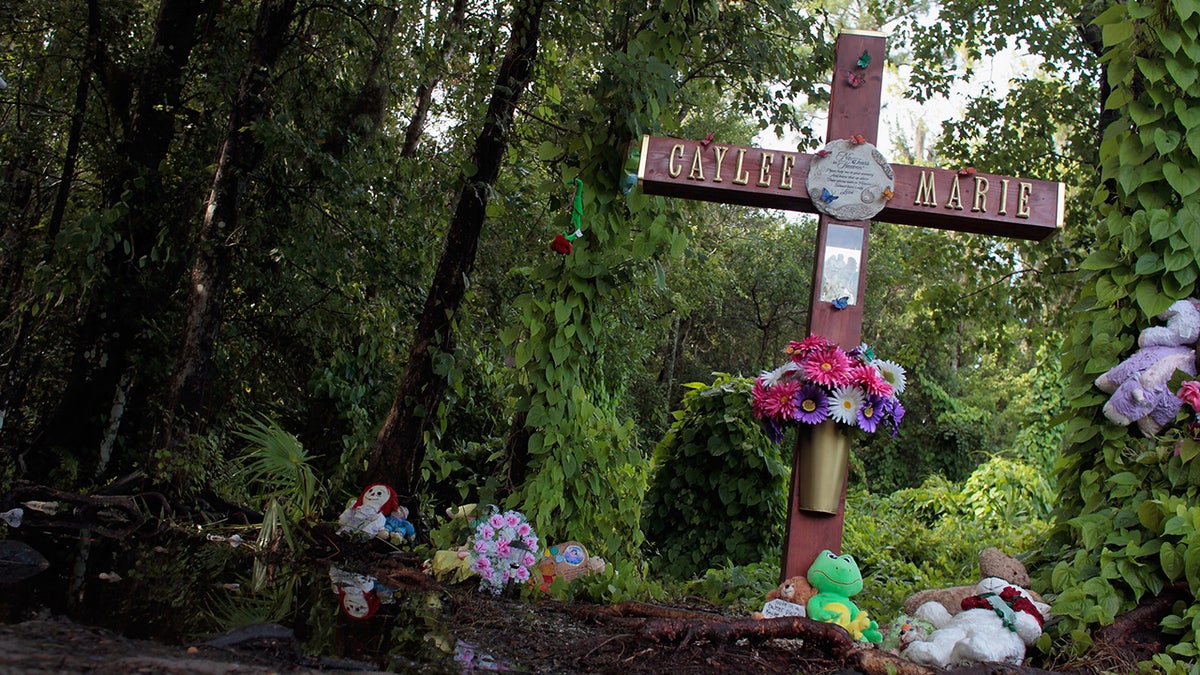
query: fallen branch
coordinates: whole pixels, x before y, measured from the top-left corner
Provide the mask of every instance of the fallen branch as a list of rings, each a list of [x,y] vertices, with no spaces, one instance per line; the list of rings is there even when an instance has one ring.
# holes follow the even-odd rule
[[[824,652],[867,675],[932,675],[934,671],[853,640],[845,630],[835,624],[819,622],[803,617],[779,617],[768,619],[740,619],[728,621],[673,619],[655,619],[646,621],[641,628],[641,636],[653,642],[674,644],[679,647],[689,642],[703,640],[715,643],[731,643],[743,640],[753,643],[777,639],[802,639],[809,648]]]
[[[636,618],[647,619],[647,618],[704,621],[727,621],[728,617],[716,614],[677,608],[666,607],[635,601],[627,601],[605,606],[587,605],[578,607],[576,613],[583,616],[603,620]]]
[[[1191,600],[1191,595],[1186,584],[1175,584],[1164,588],[1160,595],[1144,597],[1135,608],[1115,618],[1112,624],[1098,629],[1094,636],[1097,647],[1135,662],[1145,660],[1164,650],[1169,641],[1161,626],[1162,619],[1172,613],[1175,602]]]

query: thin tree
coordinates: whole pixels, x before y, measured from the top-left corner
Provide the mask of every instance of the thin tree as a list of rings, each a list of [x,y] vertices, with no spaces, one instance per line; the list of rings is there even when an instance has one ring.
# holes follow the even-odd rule
[[[452,352],[454,344],[453,322],[465,296],[466,281],[473,272],[489,194],[496,182],[508,140],[508,132],[519,98],[529,83],[538,50],[543,0],[525,0],[514,7],[510,24],[511,31],[504,58],[498,70],[483,126],[476,140],[470,164],[478,170],[472,175],[462,177],[462,186],[440,259],[418,322],[399,389],[371,452],[366,481],[389,483],[402,493],[414,494],[425,452],[425,434],[443,400],[447,385],[446,379],[433,371],[435,354]]]
[[[176,358],[168,396],[167,447],[180,443],[184,434],[177,433],[176,424],[184,427],[178,431],[193,431],[200,422],[205,389],[222,318],[224,298],[229,285],[235,233],[239,226],[243,196],[252,171],[260,161],[263,144],[254,136],[253,125],[265,117],[269,108],[269,91],[273,69],[287,43],[289,28],[295,16],[296,0],[263,0],[260,4],[249,49],[233,102],[225,139],[222,145],[200,231],[198,248],[193,261],[190,280],[190,301],[181,348]]]

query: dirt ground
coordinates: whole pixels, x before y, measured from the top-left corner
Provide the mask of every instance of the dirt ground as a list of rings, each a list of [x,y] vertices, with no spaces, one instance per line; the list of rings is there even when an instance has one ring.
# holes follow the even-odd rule
[[[386,664],[303,657],[292,631],[278,625],[257,626],[191,645],[168,645],[131,640],[102,629],[53,618],[0,626],[0,674],[91,673],[227,674],[345,672],[480,672],[504,670],[533,673],[875,673],[892,672],[900,674],[933,673],[852,642],[840,628],[803,619],[775,619],[763,622],[741,617],[723,616],[693,608],[631,603],[609,606],[586,603],[528,602],[481,593],[470,583],[444,587],[415,568],[392,561],[378,569],[380,578],[414,597],[436,598],[436,612],[459,640],[457,645],[438,644],[433,635],[418,636],[415,649],[398,648]],[[957,672],[1047,672],[1025,667],[985,666]],[[379,636],[396,644],[396,634],[383,631]],[[378,616],[386,617],[386,604]]]

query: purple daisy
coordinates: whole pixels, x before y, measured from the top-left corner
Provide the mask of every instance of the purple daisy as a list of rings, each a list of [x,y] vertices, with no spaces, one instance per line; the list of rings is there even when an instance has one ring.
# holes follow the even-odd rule
[[[891,421],[892,427],[892,437],[895,438],[898,434],[899,425],[905,414],[905,409],[898,399],[894,398],[885,398],[883,404],[885,408],[884,413]]]
[[[878,396],[868,395],[859,409],[857,415],[858,427],[869,433],[875,433],[880,420],[884,414],[884,399]]]
[[[795,396],[795,406],[794,419],[802,423],[814,425],[824,421],[829,416],[829,402],[827,393],[820,387],[812,385],[804,385]]]

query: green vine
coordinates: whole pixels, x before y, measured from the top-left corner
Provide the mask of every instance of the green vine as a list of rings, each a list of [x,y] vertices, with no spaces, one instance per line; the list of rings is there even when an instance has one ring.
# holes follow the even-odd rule
[[[1102,30],[1110,91],[1104,107],[1117,112],[1115,120],[1104,130],[1100,150],[1102,186],[1093,200],[1104,218],[1097,228],[1097,249],[1083,262],[1084,285],[1074,325],[1066,341],[1063,366],[1069,378],[1066,393],[1071,416],[1064,430],[1064,450],[1056,467],[1060,485],[1060,499],[1040,582],[1057,594],[1052,611],[1062,619],[1054,630],[1081,652],[1092,645],[1091,630],[1108,624],[1142,600],[1172,586],[1191,595],[1162,623],[1171,640],[1164,653],[1153,657],[1153,667],[1168,671],[1197,655],[1197,636],[1193,624],[1200,611],[1194,600],[1200,588],[1200,492],[1200,465],[1174,456],[1172,441],[1138,438],[1135,431],[1108,423],[1101,411],[1107,397],[1092,385],[1096,377],[1136,350],[1136,335],[1175,300],[1195,294],[1200,248],[1200,81],[1194,64],[1200,59],[1200,3],[1195,0],[1154,0],[1113,4],[1094,21]]]

